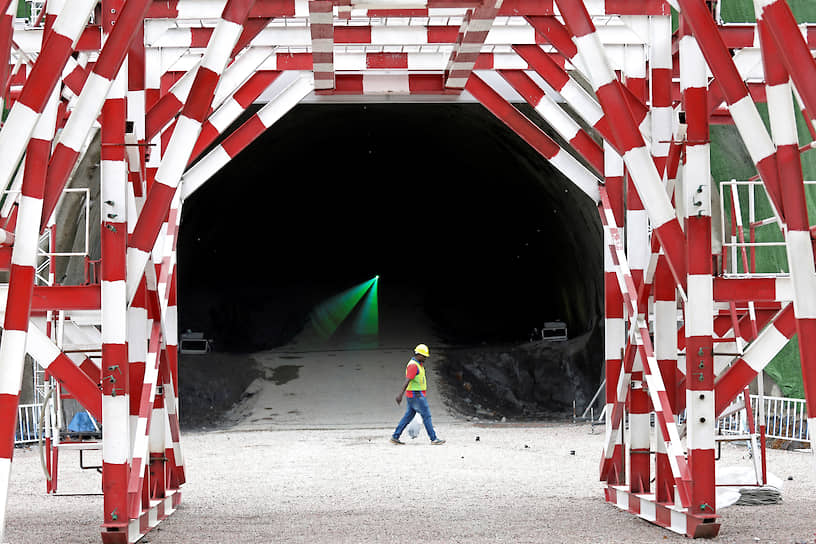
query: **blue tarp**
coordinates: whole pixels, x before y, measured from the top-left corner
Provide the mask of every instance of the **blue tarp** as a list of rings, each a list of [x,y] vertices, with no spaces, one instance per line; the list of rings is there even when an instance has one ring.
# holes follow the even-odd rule
[[[83,411],[75,414],[68,426],[68,430],[71,432],[96,432],[96,428],[92,419],[88,413]]]

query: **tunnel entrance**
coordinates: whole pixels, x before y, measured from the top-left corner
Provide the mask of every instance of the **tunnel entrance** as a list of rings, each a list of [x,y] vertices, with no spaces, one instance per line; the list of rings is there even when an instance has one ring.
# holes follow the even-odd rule
[[[178,243],[179,329],[205,332],[218,352],[249,353],[292,344],[308,323],[310,311],[324,299],[379,274],[379,347],[403,347],[425,340],[463,354],[464,361],[530,342],[533,331],[549,321],[564,321],[571,339],[594,337],[582,343],[589,352],[578,371],[586,388],[597,388],[603,357],[600,341],[603,290],[601,228],[595,205],[530,147],[479,104],[301,104],[274,125],[185,202]],[[450,376],[461,380],[462,367],[450,368]]]

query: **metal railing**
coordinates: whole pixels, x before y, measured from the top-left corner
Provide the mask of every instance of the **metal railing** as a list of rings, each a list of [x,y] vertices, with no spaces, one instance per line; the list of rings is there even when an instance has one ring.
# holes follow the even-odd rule
[[[42,408],[40,404],[24,404],[18,406],[17,424],[15,432],[15,445],[37,442],[39,438],[39,431],[38,427]]]
[[[810,441],[810,433],[807,424],[807,410],[805,400],[792,398],[763,396],[764,418],[767,438],[793,441],[806,442]],[[718,430],[724,434],[741,434],[749,432],[744,410],[740,410],[732,414],[718,420]],[[755,426],[760,426],[759,398],[756,394],[750,396]],[[740,397],[731,406],[742,402]]]

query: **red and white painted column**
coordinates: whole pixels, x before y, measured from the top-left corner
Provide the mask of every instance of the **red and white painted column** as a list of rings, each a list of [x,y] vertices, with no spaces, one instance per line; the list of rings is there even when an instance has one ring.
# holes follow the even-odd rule
[[[333,2],[326,0],[308,0],[309,12],[315,90],[320,91],[333,89],[335,85],[334,42],[333,7]]]
[[[784,216],[781,199],[775,153],[775,149],[746,85],[739,73],[706,4],[703,0],[677,0],[677,4],[680,8],[682,17],[687,23],[696,39],[710,69],[723,92],[729,111],[747,149],[760,174],[778,214]]]
[[[624,348],[626,344],[626,326],[623,296],[619,287],[612,254],[608,248],[614,243],[620,242],[619,250],[623,253],[622,240],[616,241],[611,240],[609,230],[604,228],[604,237],[605,333],[605,369],[606,385],[605,389],[606,405],[605,413],[606,429],[606,442],[615,445],[606,451],[611,468],[605,481],[611,484],[624,484],[626,480],[626,467],[621,424],[613,428],[612,415],[616,398],[616,389],[622,369]],[[604,165],[605,173],[605,185],[609,194],[615,221],[621,221],[623,216],[623,160],[605,141]]]
[[[611,131],[640,197],[649,215],[654,231],[663,248],[675,279],[681,287],[685,288],[685,243],[682,229],[660,179],[657,170],[636,123],[630,114],[626,98],[614,73],[610,68],[595,28],[583,4],[556,0],[568,27],[572,33],[580,55],[589,72],[593,87],[605,113],[609,118]]]
[[[55,128],[59,96],[52,90],[46,96],[44,106],[32,132],[26,156],[25,171],[19,203],[14,245],[12,249],[8,296],[0,345],[0,419],[3,423],[0,427],[0,542],[3,538],[8,488],[14,444],[17,409],[22,381],[26,350],[27,335],[37,263],[37,251],[39,236],[39,218],[41,213],[47,161]]]
[[[452,89],[464,89],[472,73],[484,43],[502,4],[504,0],[484,0],[479,6],[468,12],[461,25],[455,45],[445,71],[445,87]]]
[[[42,222],[45,226],[60,197],[92,127],[98,116],[113,81],[122,65],[130,44],[138,33],[138,31],[151,0],[128,0],[118,15],[119,24],[112,26],[99,57],[87,79],[67,123],[60,135],[50,163],[47,180]],[[75,9],[72,2],[71,10]]]
[[[772,37],[769,21],[758,21],[765,73],[769,117],[772,135],[777,151],[777,161],[782,202],[785,212],[785,236],[788,264],[793,286],[793,305],[799,342],[800,361],[808,409],[808,418],[812,444],[816,444],[816,393],[816,271],[814,267],[814,258],[799,150],[794,104],[787,71],[777,60],[783,54]],[[762,2],[756,1],[758,11],[762,6]]]
[[[104,520],[102,534],[103,542],[126,542],[128,533],[127,484],[130,471],[130,394],[127,335],[126,268],[128,167],[125,148],[127,68],[122,67],[110,85],[101,115],[101,160],[100,164],[101,188],[101,269],[103,422],[102,477]],[[116,17],[111,11],[117,9],[117,3],[109,2],[103,10],[103,25],[108,26]]]
[[[649,57],[651,106],[650,110],[651,126],[651,150],[659,175],[663,176],[672,138],[673,114],[671,94],[672,76],[672,40],[671,19],[670,15],[660,16],[656,15],[649,18]]]
[[[690,473],[692,481],[689,514],[711,518],[716,512],[715,474],[715,437],[716,421],[714,389],[713,326],[713,294],[711,240],[711,183],[707,102],[707,76],[706,63],[694,37],[685,31],[684,22],[680,24],[680,76],[682,96],[687,122],[686,160],[682,178],[683,198],[685,202],[688,269],[688,299],[685,306],[687,447]]]
[[[648,394],[644,390],[643,363],[636,357],[632,371],[632,383],[629,396],[629,438],[628,442],[630,491],[634,493],[647,493],[650,489],[651,412]],[[625,220],[626,253],[634,283],[639,292],[646,292],[642,289],[650,255],[650,245],[648,223],[648,217],[631,177],[626,175]],[[639,98],[644,98],[646,90],[646,63],[643,47],[638,45],[625,45],[624,50],[624,70],[625,84]],[[648,295],[636,301],[639,314],[636,319],[644,319],[648,312]]]
[[[179,117],[168,147],[168,152],[164,157],[155,177],[155,182],[150,188],[142,211],[130,241],[128,253],[128,284],[127,293],[129,301],[133,297],[143,274],[147,261],[165,217],[201,130],[201,126],[208,114],[219,79],[229,60],[231,52],[240,37],[245,19],[255,0],[234,0],[225,6],[223,14],[212,36],[197,73],[192,90]]]

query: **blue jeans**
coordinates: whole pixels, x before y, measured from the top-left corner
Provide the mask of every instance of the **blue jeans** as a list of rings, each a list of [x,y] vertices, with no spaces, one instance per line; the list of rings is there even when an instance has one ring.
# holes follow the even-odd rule
[[[426,398],[417,392],[414,397],[406,398],[407,402],[407,408],[404,415],[398,424],[393,434],[393,438],[398,439],[406,427],[418,412],[421,416],[427,433],[431,441],[437,440],[437,436],[433,427],[430,410]]]

